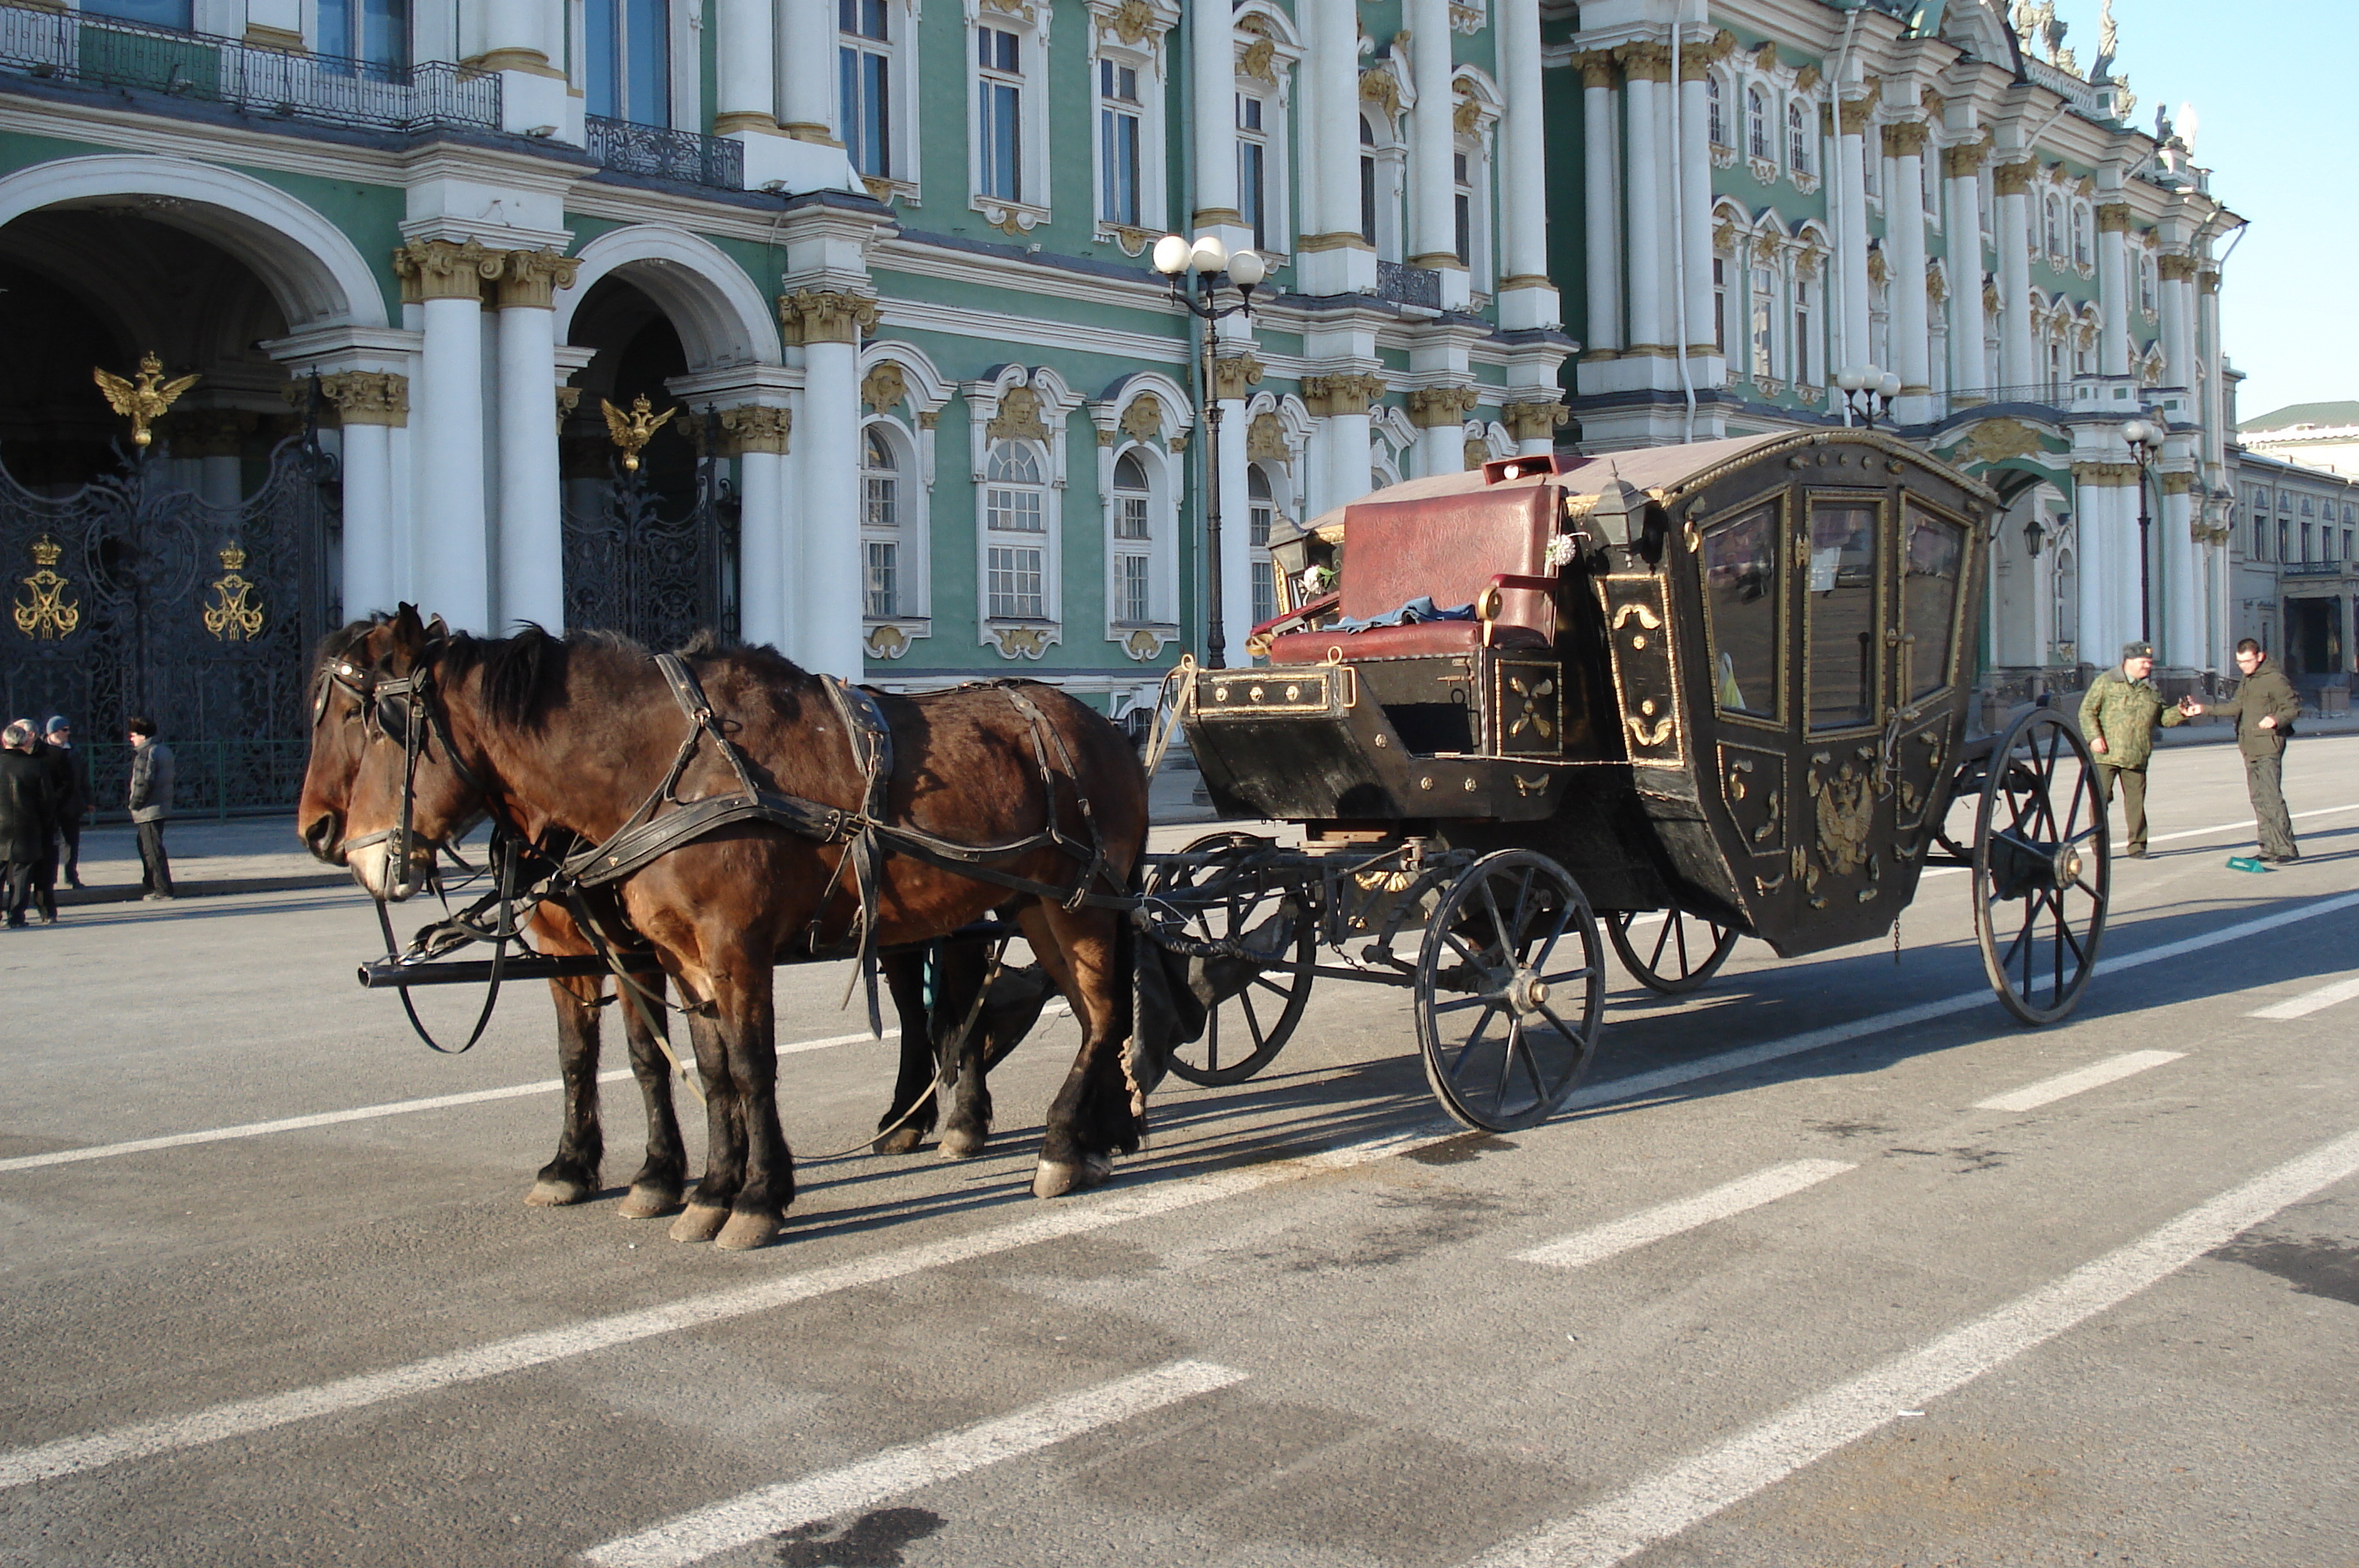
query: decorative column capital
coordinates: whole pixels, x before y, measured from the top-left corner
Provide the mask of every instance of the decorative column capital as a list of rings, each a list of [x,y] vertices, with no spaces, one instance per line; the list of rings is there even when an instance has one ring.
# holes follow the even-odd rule
[[[1308,411],[1318,417],[1368,414],[1373,404],[1384,395],[1385,387],[1382,377],[1369,374],[1338,374],[1304,376],[1299,387]]]
[[[392,372],[343,371],[321,377],[321,394],[334,404],[344,425],[407,426],[408,410],[408,381],[406,376]]]
[[[1840,134],[1846,136],[1863,136],[1875,111],[1876,100],[1873,96],[1841,100],[1836,107]]]
[[[2210,295],[2216,295],[2219,289],[2220,275],[2216,270],[2201,270],[2196,275],[2200,293]]]
[[[1665,44],[1650,41],[1636,41],[1619,46],[1613,51],[1626,81],[1667,83],[1670,78],[1669,49]]]
[[[1885,156],[1897,158],[1921,156],[1930,128],[1925,122],[1917,120],[1902,120],[1886,123],[1882,128],[1882,138]]]
[[[519,250],[506,252],[499,278],[498,308],[552,309],[555,289],[573,287],[582,261],[552,251]]]
[[[1572,63],[1580,69],[1584,88],[1611,89],[1619,83],[1618,63],[1612,49],[1588,49],[1572,55]]]
[[[2105,203],[2097,207],[2098,230],[2102,234],[2128,234],[2132,225],[2132,210],[2126,203]]]
[[[1552,439],[1554,432],[1568,422],[1571,411],[1560,399],[1509,401],[1502,406],[1502,417],[1511,437],[1520,441]]]
[[[2165,282],[2186,282],[2193,280],[2197,275],[2198,263],[2195,257],[2188,255],[2164,254],[2158,257],[2158,269],[2159,279]]]
[[[787,408],[753,405],[720,409],[720,448],[723,455],[756,453],[785,455],[789,452],[793,411]]]
[[[1412,425],[1419,429],[1455,427],[1462,424],[1479,401],[1479,394],[1473,387],[1446,387],[1413,389],[1407,394],[1406,401]]]
[[[2035,168],[2033,161],[2001,162],[1994,167],[1993,175],[1995,193],[1999,196],[2020,196],[2027,193]]]
[[[561,434],[566,422],[577,409],[582,395],[582,388],[574,387],[557,387],[555,392],[556,421]]]
[[[403,283],[405,303],[452,299],[481,300],[483,284],[501,278],[509,253],[489,249],[472,238],[463,244],[444,240],[414,240],[394,251],[393,267]]]
[[[2184,495],[2191,493],[2195,476],[2191,472],[2165,472],[2158,476],[2162,493],[2167,495]]]
[[[2071,464],[2071,474],[2076,484],[2103,487],[2118,487],[2135,485],[2138,481],[2139,472],[2136,464],[2129,463],[2080,461]]]
[[[1266,366],[1258,358],[1248,353],[1218,356],[1213,366],[1214,395],[1219,401],[1241,400],[1265,377]]]
[[[857,344],[864,332],[873,331],[880,319],[875,299],[840,289],[799,289],[781,297],[778,302],[780,320],[789,344],[832,343]]]

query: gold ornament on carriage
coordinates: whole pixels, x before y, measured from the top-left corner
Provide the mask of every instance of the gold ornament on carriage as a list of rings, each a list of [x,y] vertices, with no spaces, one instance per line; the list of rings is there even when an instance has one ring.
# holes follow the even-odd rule
[[[79,601],[68,602],[62,597],[70,583],[54,569],[62,557],[62,547],[46,535],[29,547],[37,570],[20,580],[30,592],[29,599],[18,599],[12,606],[14,623],[23,635],[39,640],[55,640],[71,635],[78,628],[80,617]]]
[[[626,472],[636,472],[639,466],[639,453],[652,439],[679,410],[675,407],[656,414],[646,394],[636,397],[627,413],[615,408],[613,402],[601,398],[601,405],[613,443],[623,452],[623,465]]]
[[[162,416],[173,403],[201,377],[195,373],[167,382],[162,381],[163,365],[158,355],[150,351],[141,360],[135,382],[93,366],[93,379],[115,412],[132,419],[134,445],[143,450],[152,442],[151,422]]]
[[[248,554],[240,547],[232,545],[217,552],[224,574],[211,585],[215,598],[201,613],[206,630],[221,641],[252,640],[261,634],[266,617],[260,604],[253,602],[256,585],[241,574]]]

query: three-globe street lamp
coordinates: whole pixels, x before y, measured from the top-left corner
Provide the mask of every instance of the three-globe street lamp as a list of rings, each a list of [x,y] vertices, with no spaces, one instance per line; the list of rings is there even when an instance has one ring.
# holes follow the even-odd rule
[[[2142,419],[2131,419],[2122,426],[2121,432],[2137,469],[2138,533],[2140,550],[2141,640],[2151,642],[2150,608],[2150,523],[2147,481],[2147,470],[2158,454],[2165,432],[2158,427]]]
[[[1222,412],[1216,380],[1217,321],[1234,314],[1250,314],[1252,291],[1266,278],[1266,264],[1256,252],[1243,248],[1232,254],[1216,235],[1204,235],[1192,242],[1178,234],[1168,234],[1155,245],[1153,267],[1169,280],[1172,299],[1204,323],[1197,396],[1207,419],[1207,482],[1205,487],[1206,561],[1209,583],[1205,647],[1207,668],[1225,668],[1223,614],[1220,447]],[[1223,285],[1236,288],[1239,299],[1235,304],[1220,305],[1217,295]]]
[[[1879,416],[1886,413],[1900,391],[1902,383],[1897,375],[1870,365],[1843,368],[1835,377],[1835,386],[1843,394],[1846,413],[1857,415],[1868,429],[1873,430]]]

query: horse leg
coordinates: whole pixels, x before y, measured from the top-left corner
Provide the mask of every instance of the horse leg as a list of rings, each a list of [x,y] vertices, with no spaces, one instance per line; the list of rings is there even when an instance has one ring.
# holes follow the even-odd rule
[[[941,1095],[948,1105],[938,1149],[942,1158],[969,1159],[984,1152],[991,1127],[992,1105],[983,1069],[989,1038],[984,1016],[976,1004],[984,988],[987,969],[986,944],[978,941],[955,941],[942,943],[934,1014]]]
[[[721,1249],[740,1250],[762,1247],[778,1236],[794,1192],[792,1162],[778,1115],[772,965],[767,952],[759,954],[732,953],[717,965],[713,977],[719,1013],[716,1033],[727,1054],[731,1077],[741,1113],[742,1178],[728,1216],[714,1242]]]
[[[880,1135],[872,1145],[875,1153],[896,1155],[914,1152],[935,1124],[939,1113],[932,1095],[936,1057],[929,1046],[929,1018],[924,992],[924,951],[909,950],[879,955],[879,960],[899,1018],[899,1069],[892,1103],[878,1123]]]
[[[533,1206],[561,1206],[580,1203],[596,1195],[603,1156],[603,1135],[600,1118],[598,1070],[601,1049],[597,981],[553,979],[549,983],[556,1010],[563,1099],[560,1141],[555,1157],[541,1169],[525,1202]]]
[[[701,1010],[689,1014],[689,1027],[707,1098],[708,1144],[705,1171],[668,1234],[678,1242],[711,1241],[723,1230],[743,1182],[746,1158],[745,1123],[740,1085],[736,1083],[718,1023]]]
[[[660,1009],[665,982],[660,975],[641,983],[650,995],[635,999],[628,992],[616,998],[629,1041],[631,1066],[642,1094],[648,1127],[645,1159],[617,1212],[622,1217],[635,1219],[657,1217],[679,1207],[686,1183],[684,1146],[675,1106],[669,1063],[645,1019],[652,1013],[659,1029],[666,1024]]]
[[[1129,1028],[1128,977],[1122,967],[1128,952],[1119,918],[1101,910],[1071,911],[1044,899],[1027,908],[1021,916],[1025,931],[1044,967],[1063,992],[1083,1030],[1083,1041],[1073,1066],[1050,1107],[1034,1183],[1035,1196],[1048,1198],[1099,1184],[1111,1173],[1113,1153],[1136,1150],[1144,1134],[1144,1120],[1134,1112],[1121,1059]]]

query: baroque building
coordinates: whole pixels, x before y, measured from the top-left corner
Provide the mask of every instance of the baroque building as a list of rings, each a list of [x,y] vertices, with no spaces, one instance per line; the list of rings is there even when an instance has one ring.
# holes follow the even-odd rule
[[[2219,245],[2238,226],[2166,119],[2140,130],[2109,17],[2085,72],[2047,8],[1975,0],[1840,5],[1815,0],[1593,0],[1563,12],[1549,45],[1552,204],[1582,220],[1554,232],[1569,332],[1582,343],[1570,401],[1585,452],[1846,421],[1861,417],[1833,384],[1844,368],[1875,366],[1897,379],[1879,421],[1995,485],[2009,506],[1995,532],[1981,664],[2002,693],[2074,681],[2074,667],[2109,663],[2147,625],[2167,681],[2223,670],[2235,635],[2228,374],[2218,334]],[[2135,419],[2161,432],[2143,466],[2122,432]]]

